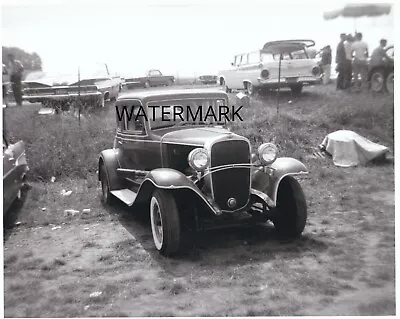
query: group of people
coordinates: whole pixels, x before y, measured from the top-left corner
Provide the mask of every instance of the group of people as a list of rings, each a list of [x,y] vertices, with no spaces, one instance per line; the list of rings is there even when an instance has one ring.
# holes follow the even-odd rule
[[[336,54],[337,71],[338,73],[336,90],[344,90],[351,87],[353,75],[354,75],[354,83],[357,90],[362,90],[367,88],[368,67],[367,60],[369,55],[368,46],[362,39],[362,33],[356,33],[354,38],[350,33],[349,35],[343,34],[340,35],[340,41],[337,47]]]
[[[354,79],[354,85],[356,90],[368,89],[368,62],[369,52],[367,43],[363,41],[363,37],[362,33],[357,33],[354,35],[341,33],[340,40],[336,50],[336,61],[337,65],[336,70],[338,74],[336,84],[336,90],[345,90],[351,88],[353,77]],[[330,78],[332,59],[332,51],[329,45],[322,49],[321,60],[321,66],[323,74],[323,84],[327,84],[330,82]],[[385,49],[388,40],[382,39],[378,48],[374,50],[371,56],[371,60],[380,60],[386,57],[386,53]]]
[[[24,68],[21,62],[15,58],[13,54],[7,54],[8,61],[7,65],[3,64],[2,78],[3,102],[5,102],[7,94],[7,82],[11,83],[11,86],[14,96],[17,107],[22,105],[22,81]]]

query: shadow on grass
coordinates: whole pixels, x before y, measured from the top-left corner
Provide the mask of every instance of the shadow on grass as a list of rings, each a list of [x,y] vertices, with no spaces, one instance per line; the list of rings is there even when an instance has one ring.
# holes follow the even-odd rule
[[[149,218],[145,207],[128,208],[121,203],[111,207],[106,208],[111,215],[115,217],[132,236],[131,247],[136,242],[167,272],[176,275],[181,275],[189,270],[188,263],[195,267],[202,266],[219,268],[237,265],[243,265],[270,261],[276,259],[294,259],[303,257],[307,253],[313,255],[317,254],[328,249],[328,243],[312,235],[304,235],[294,239],[286,239],[280,236],[271,225],[264,224],[250,225],[243,225],[209,230],[202,232],[188,232],[183,235],[183,247],[179,253],[170,258],[160,255],[154,246]]]
[[[6,242],[10,236],[14,227],[18,226],[16,225],[15,225],[18,217],[26,201],[27,196],[28,192],[31,187],[27,185],[24,185],[21,190],[21,197],[20,199],[16,199],[10,207],[8,211],[4,213],[3,220],[3,242]]]

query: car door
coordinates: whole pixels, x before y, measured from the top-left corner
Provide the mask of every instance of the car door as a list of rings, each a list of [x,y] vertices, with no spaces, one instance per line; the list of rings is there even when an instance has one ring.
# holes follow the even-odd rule
[[[238,66],[240,62],[241,56],[242,55],[237,55],[234,57],[234,61],[231,63],[231,67],[228,69],[221,72],[221,73],[224,77],[226,86],[234,89],[236,88],[235,85],[236,80],[235,79],[237,75],[238,70]]]
[[[161,167],[160,141],[153,141],[151,137],[147,134],[148,130],[148,122],[144,114],[144,108],[136,102],[135,104],[126,106],[130,115],[130,109],[133,107],[132,117],[129,119],[126,112],[124,114],[123,123],[117,131],[116,140],[116,148],[118,149],[120,166],[125,169],[134,169],[138,170],[149,171],[155,168]],[[124,107],[119,103],[118,108]]]

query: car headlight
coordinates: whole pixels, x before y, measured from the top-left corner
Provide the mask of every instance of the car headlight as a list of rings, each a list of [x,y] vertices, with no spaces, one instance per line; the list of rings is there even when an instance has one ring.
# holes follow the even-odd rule
[[[206,169],[208,167],[210,159],[209,160],[208,152],[203,148],[196,148],[191,151],[188,156],[188,162],[191,168],[192,168],[197,171],[202,171]]]
[[[258,156],[262,164],[267,165],[271,164],[272,163],[276,160],[277,156],[277,148],[274,144],[270,143],[265,143],[261,145],[260,145],[258,149]]]

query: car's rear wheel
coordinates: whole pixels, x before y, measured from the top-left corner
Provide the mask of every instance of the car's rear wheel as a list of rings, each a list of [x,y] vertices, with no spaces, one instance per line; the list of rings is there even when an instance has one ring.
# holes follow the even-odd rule
[[[290,88],[293,95],[300,95],[302,91],[303,87],[303,85],[301,84],[295,84],[297,85],[292,85]]]
[[[145,89],[146,88],[149,88],[150,86],[150,82],[148,81],[147,80],[144,84]]]
[[[377,92],[381,92],[384,90],[385,84],[385,80],[384,71],[379,69],[374,71],[373,72],[370,79],[370,87],[372,91]]]
[[[251,84],[253,83],[247,82],[244,83],[246,94],[251,95],[253,95],[255,91],[254,88],[255,87]]]
[[[279,185],[277,197],[276,215],[272,221],[278,233],[286,237],[298,237],[304,230],[307,218],[307,207],[305,197],[300,184],[292,177],[288,176],[281,181]]]
[[[172,80],[168,80],[167,85],[168,86],[172,86],[173,85],[173,81]]]
[[[113,196],[110,191],[110,188],[108,179],[106,169],[104,164],[101,164],[100,169],[100,180],[102,192],[101,200],[103,204],[112,204],[113,200]]]
[[[393,72],[389,73],[389,74],[386,79],[386,88],[389,93],[393,93],[394,91],[394,72]]]
[[[178,251],[180,247],[181,234],[179,213],[175,199],[172,193],[164,190],[156,189],[153,194],[150,203],[150,219],[154,243],[157,250],[162,254],[166,256],[172,255]]]

